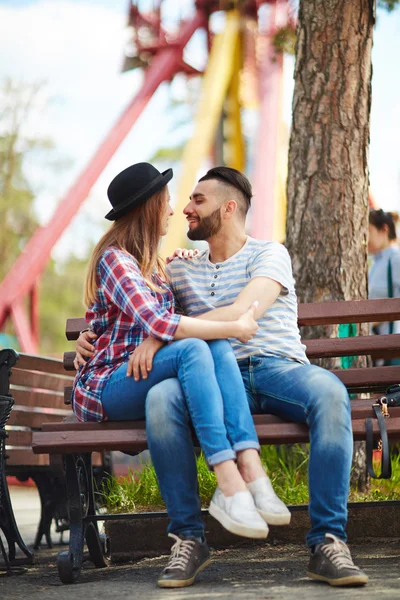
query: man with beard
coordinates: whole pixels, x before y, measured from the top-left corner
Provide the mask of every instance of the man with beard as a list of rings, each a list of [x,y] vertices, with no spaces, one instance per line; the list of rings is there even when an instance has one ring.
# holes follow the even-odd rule
[[[215,167],[199,180],[184,211],[189,225],[188,237],[192,240],[207,240],[209,248],[186,260],[187,253],[180,251],[170,260],[168,271],[176,300],[186,315],[207,319],[233,320],[257,300],[256,316],[259,326],[257,333],[248,343],[240,343],[235,338],[231,341],[245,384],[252,413],[270,413],[295,422],[307,423],[310,429],[309,506],[311,529],[307,536],[307,544],[311,552],[308,573],[309,577],[337,586],[366,584],[368,577],[353,563],[346,541],[347,505],[353,444],[349,400],[345,387],[332,373],[310,364],[301,343],[297,322],[297,301],[289,255],[284,246],[277,243],[253,239],[245,233],[245,220],[252,198],[251,184],[241,172],[225,167]],[[170,379],[151,388],[146,401],[146,419],[149,448],[170,519],[169,532],[183,540],[193,541],[190,551],[175,545],[168,565],[158,580],[160,587],[181,587],[192,584],[199,569],[196,563],[196,547],[205,544],[204,527],[201,517],[195,458],[186,401],[178,380]],[[269,491],[269,506],[260,506],[257,499],[260,493],[258,487],[249,486],[257,507],[268,523],[284,524],[286,509],[274,493],[267,477],[259,481],[264,495]],[[145,376],[151,368],[152,355],[160,348],[159,342],[148,338],[132,355],[131,368],[135,376]],[[88,354],[88,342],[81,336],[76,349],[82,354]],[[247,466],[237,461],[243,480],[248,481]]]

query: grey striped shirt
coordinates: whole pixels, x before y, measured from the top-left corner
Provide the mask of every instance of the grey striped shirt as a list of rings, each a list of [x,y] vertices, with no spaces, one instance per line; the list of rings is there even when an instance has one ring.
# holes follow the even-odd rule
[[[301,344],[297,320],[297,300],[289,255],[285,247],[278,243],[259,240],[249,237],[241,250],[224,262],[214,264],[209,259],[209,250],[202,251],[199,256],[191,260],[186,260],[177,258],[168,265],[167,270],[171,280],[171,284],[176,300],[186,315],[195,316],[216,308],[222,307],[233,303],[240,292],[253,277],[267,277],[276,281],[282,285],[282,291],[277,299],[258,321],[259,329],[256,335],[247,343],[241,343],[234,339],[230,340],[238,361],[255,354],[282,356],[304,363],[309,363],[305,353],[305,346]]]

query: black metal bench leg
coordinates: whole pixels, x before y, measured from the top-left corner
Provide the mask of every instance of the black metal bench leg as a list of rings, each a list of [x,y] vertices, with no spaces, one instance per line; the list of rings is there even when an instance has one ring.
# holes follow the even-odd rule
[[[85,455],[88,477],[88,507],[86,529],[85,534],[86,542],[91,559],[96,568],[100,568],[107,567],[110,559],[110,541],[107,535],[99,533],[97,521],[90,521],[90,517],[96,515],[96,506],[94,484],[93,470],[92,466],[91,455]]]
[[[40,520],[35,538],[34,547],[35,550],[39,549],[43,536],[45,536],[46,542],[49,549],[52,549],[51,528],[56,502],[53,493],[53,478],[45,473],[38,473],[31,476],[38,490],[41,504],[41,515]]]
[[[1,535],[0,533],[0,546],[1,554],[3,558],[4,563],[6,568],[6,573],[7,575],[11,575],[11,566],[5,549]]]
[[[0,437],[0,526],[7,541],[8,549],[8,560],[11,565],[24,564],[33,564],[34,557],[23,541],[18,529],[15,519],[13,511],[7,483],[5,473],[5,439]],[[16,546],[18,546],[25,556],[25,558],[16,558]]]
[[[62,505],[64,513],[66,510],[66,505],[67,501],[65,483],[60,477],[54,476],[47,473],[37,473],[30,476],[36,484],[39,493],[41,504],[41,516],[35,540],[34,547],[35,550],[39,549],[43,536],[45,537],[48,548],[52,549],[51,528],[53,519],[56,519]]]
[[[79,578],[82,566],[85,529],[84,518],[86,517],[88,509],[88,477],[86,461],[82,455],[64,455],[64,461],[65,477],[66,481],[70,529],[69,550],[60,552],[57,559],[57,564],[60,580],[64,583],[75,583]]]

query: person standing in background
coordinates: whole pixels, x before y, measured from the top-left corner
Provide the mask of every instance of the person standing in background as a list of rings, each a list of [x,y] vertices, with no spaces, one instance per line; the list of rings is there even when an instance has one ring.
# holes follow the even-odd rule
[[[369,254],[373,256],[373,265],[370,267],[368,285],[369,285],[369,299],[400,297],[400,249],[397,244],[396,223],[398,219],[398,215],[390,212],[385,212],[381,209],[377,210],[371,210],[369,216],[369,235],[368,250]],[[377,323],[373,324],[372,330],[374,334],[400,333],[400,321],[392,322]],[[384,365],[396,364],[400,363],[400,359],[392,359],[385,361]]]

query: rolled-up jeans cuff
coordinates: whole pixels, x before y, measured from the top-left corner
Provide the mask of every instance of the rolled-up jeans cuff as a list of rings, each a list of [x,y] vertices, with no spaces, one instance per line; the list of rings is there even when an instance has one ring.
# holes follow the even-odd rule
[[[233,449],[236,453],[244,450],[251,449],[256,449],[259,453],[260,449],[260,445],[257,441],[247,440],[249,441],[245,441],[239,442],[233,445]]]
[[[211,467],[218,464],[228,460],[234,460],[236,457],[236,453],[231,449],[225,449],[210,456],[207,460],[208,465]]]

